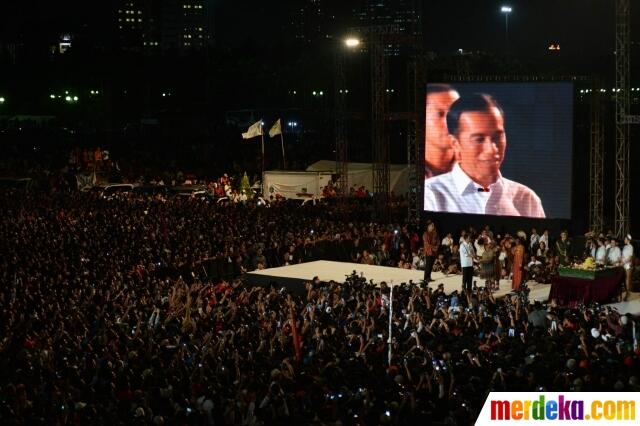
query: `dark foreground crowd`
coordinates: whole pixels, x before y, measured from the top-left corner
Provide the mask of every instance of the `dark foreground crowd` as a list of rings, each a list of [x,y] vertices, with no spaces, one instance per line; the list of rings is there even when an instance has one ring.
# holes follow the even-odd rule
[[[393,259],[419,251],[421,240],[407,226],[374,224],[365,219],[367,207],[351,206],[348,213],[327,205],[257,204],[217,204],[205,200],[132,197],[104,199],[92,193],[24,194],[2,192],[0,199],[0,418],[3,425],[72,424],[233,425],[296,424],[473,424],[489,391],[640,391],[640,359],[633,318],[599,306],[581,306],[573,309],[528,302],[526,289],[498,301],[481,285],[466,293],[445,294],[442,288],[411,283],[394,288],[391,349],[389,360],[389,287],[374,287],[358,276],[347,277],[344,283],[310,281],[299,293],[290,294],[276,283],[270,288],[249,288],[241,281],[244,270],[321,258],[351,260],[370,245],[386,244]]]

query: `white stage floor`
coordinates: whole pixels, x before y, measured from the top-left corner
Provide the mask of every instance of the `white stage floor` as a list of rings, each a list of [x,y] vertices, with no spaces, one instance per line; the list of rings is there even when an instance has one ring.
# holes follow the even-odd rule
[[[263,285],[273,281],[280,283],[288,282],[289,285],[300,286],[306,281],[311,281],[316,275],[322,281],[326,282],[331,280],[341,283],[354,271],[377,284],[384,281],[391,285],[399,285],[403,282],[407,283],[411,280],[415,283],[420,283],[423,278],[424,272],[422,271],[362,264],[328,261],[315,261],[295,265],[265,269],[260,271],[254,271],[247,274],[250,278],[247,280]],[[435,271],[432,275],[433,282],[429,284],[430,288],[435,288],[442,283],[447,293],[461,289],[462,275],[446,275]],[[548,300],[551,284],[540,284],[534,281],[530,281],[526,283],[530,291],[529,298],[531,302],[537,301],[544,302]],[[632,293],[630,301],[610,304],[608,305],[614,307],[622,314],[630,313],[634,315],[640,314],[640,293]],[[511,293],[511,280],[500,280],[500,290],[494,292],[494,296],[499,298]],[[479,286],[483,286],[485,281],[478,277],[474,277]]]
[[[617,310],[622,315],[629,313],[633,315],[637,315],[640,314],[640,300],[639,293],[631,293],[630,301],[615,303],[607,305]]]
[[[402,283],[408,283],[411,279],[414,283],[418,283],[423,279],[424,271],[351,263],[328,261],[316,261],[305,263],[250,272],[249,276],[259,277],[264,280],[270,278],[274,280],[287,278],[302,281],[311,281],[316,275],[322,281],[329,281],[344,282],[346,277],[355,271],[358,275],[362,274],[367,280],[372,280],[376,285],[383,281],[391,285],[398,285]],[[462,275],[446,275],[435,271],[432,275],[433,282],[429,286],[435,289],[440,283],[444,284],[445,292],[449,293],[461,289]],[[527,283],[530,290],[530,301],[547,301],[550,290],[550,285],[531,281]],[[500,290],[494,293],[495,297],[501,297],[511,292],[511,280],[500,280]],[[484,280],[474,277],[480,287],[484,285]]]

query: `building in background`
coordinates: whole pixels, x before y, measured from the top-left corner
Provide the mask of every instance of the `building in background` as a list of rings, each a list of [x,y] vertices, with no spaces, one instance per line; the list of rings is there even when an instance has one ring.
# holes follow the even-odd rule
[[[146,22],[148,18],[147,14],[143,10],[145,5],[143,0],[126,0],[117,2],[117,27],[118,41],[121,48],[125,50],[140,51],[143,45],[143,25],[144,27],[143,18]]]
[[[354,19],[358,27],[379,26],[393,26],[392,34],[405,35],[418,35],[420,32],[420,2],[416,0],[362,0],[360,6],[353,11]],[[385,48],[386,54],[390,56],[398,56],[402,54],[403,50],[401,45],[397,43],[390,43]]]
[[[116,13],[118,40],[121,49],[131,51],[141,51],[150,52],[171,50],[183,53],[193,50],[199,50],[209,46],[213,43],[213,0],[118,0]]]
[[[357,19],[354,19],[353,9],[349,2],[345,2],[326,0],[291,0],[287,7],[289,19],[288,25],[288,31],[291,35],[298,43],[303,42],[307,44],[313,43],[317,41],[335,38],[344,36],[347,30],[359,24]]]
[[[326,38],[330,36],[328,27],[331,20],[331,16],[326,9],[326,0],[304,0],[292,5],[290,26],[293,38],[297,41],[306,43],[310,43],[320,38]]]

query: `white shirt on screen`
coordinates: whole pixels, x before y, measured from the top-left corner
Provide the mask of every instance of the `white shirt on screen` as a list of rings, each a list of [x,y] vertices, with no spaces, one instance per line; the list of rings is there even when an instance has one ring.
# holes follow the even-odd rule
[[[462,268],[467,267],[473,267],[473,259],[475,255],[473,245],[469,242],[463,242],[460,246],[460,260]]]
[[[425,181],[425,191],[424,208],[429,211],[440,212],[480,214],[518,216],[544,218],[545,214],[540,199],[533,190],[523,185],[500,176],[496,182],[488,187],[489,191],[477,191],[482,187],[471,180],[456,162],[452,171],[447,173],[430,178]]]

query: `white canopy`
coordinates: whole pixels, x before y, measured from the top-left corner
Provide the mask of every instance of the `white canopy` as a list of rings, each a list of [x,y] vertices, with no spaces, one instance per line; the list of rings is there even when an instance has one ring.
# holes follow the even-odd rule
[[[348,181],[350,187],[356,186],[357,187],[363,186],[371,192],[373,189],[373,163],[360,163],[350,162],[348,165]],[[409,165],[391,164],[389,168],[390,174],[390,191],[398,195],[404,194],[408,192],[409,173]],[[336,173],[336,162],[332,160],[321,160],[307,167],[307,171]]]

